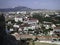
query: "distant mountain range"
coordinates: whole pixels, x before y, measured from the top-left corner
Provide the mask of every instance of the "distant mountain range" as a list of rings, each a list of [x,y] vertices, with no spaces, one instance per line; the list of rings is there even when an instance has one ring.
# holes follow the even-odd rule
[[[34,10],[32,9],[27,7],[21,6],[17,6],[19,7],[11,8],[0,9],[0,12],[5,12],[16,11],[23,11]]]
[[[9,12],[13,11],[11,12],[20,11],[34,11],[32,10],[36,11],[34,10],[46,11],[48,9],[33,9],[23,6],[17,6],[19,7],[12,8],[8,8],[0,9],[0,12]],[[56,10],[59,11],[60,11],[60,10]]]

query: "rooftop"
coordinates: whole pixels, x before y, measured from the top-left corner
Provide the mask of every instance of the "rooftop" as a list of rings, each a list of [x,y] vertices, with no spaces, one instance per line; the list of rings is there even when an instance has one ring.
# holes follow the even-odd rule
[[[59,27],[55,27],[54,29],[60,29],[60,25]]]

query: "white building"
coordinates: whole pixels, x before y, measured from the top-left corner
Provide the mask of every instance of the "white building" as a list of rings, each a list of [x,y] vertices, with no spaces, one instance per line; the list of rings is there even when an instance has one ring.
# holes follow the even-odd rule
[[[14,24],[13,27],[18,28],[19,28],[19,25]]]
[[[50,17],[47,13],[45,16],[46,17]]]
[[[57,25],[53,24],[50,26],[54,29],[56,26]]]
[[[53,30],[53,34],[59,35],[60,37],[60,27],[55,27]]]
[[[22,23],[23,19],[22,17],[15,17],[14,19],[16,22],[21,21]]]
[[[31,14],[36,13],[40,13],[42,11],[37,10],[36,11],[32,11],[30,12]]]
[[[21,13],[22,14],[26,14],[26,11],[18,11],[17,14]]]
[[[51,28],[52,22],[48,22],[44,21],[43,24],[43,26],[47,29]]]
[[[46,24],[45,29],[49,29],[50,27],[51,26],[47,25]]]
[[[8,14],[16,14],[16,12],[8,12]]]
[[[28,19],[27,21],[24,21],[24,23],[33,24],[37,24],[39,21],[36,19],[30,18],[32,19]]]
[[[12,27],[10,30],[10,31],[14,31]]]
[[[36,28],[37,26],[38,28],[38,25],[34,25],[28,24],[24,24],[20,26],[21,30],[23,27],[23,30],[33,29],[32,30]]]

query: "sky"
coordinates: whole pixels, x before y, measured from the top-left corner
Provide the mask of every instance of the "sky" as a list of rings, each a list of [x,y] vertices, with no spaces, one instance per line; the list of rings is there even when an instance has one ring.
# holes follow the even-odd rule
[[[19,6],[24,6],[34,9],[60,9],[60,0],[0,0],[0,8],[13,8]]]

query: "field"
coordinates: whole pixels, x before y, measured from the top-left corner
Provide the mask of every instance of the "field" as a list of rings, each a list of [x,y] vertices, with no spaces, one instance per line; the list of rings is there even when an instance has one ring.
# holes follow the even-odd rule
[[[34,43],[32,42],[31,41],[29,45],[58,45],[56,44],[51,44],[47,43],[35,42]]]

